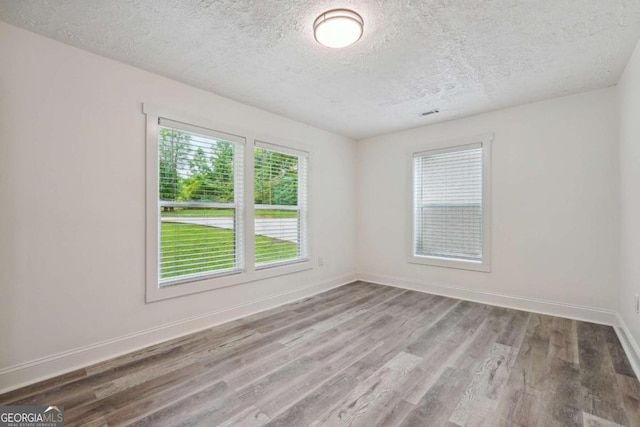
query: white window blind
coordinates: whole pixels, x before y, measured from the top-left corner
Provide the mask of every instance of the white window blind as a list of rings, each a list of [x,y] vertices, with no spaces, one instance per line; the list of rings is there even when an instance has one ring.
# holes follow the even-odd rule
[[[460,147],[414,154],[414,256],[437,257],[477,262],[481,262],[483,258],[483,151],[482,144],[474,144]]]
[[[242,223],[243,167],[242,156],[244,139],[236,136],[159,118],[158,145],[158,186],[160,221],[159,280],[161,286],[205,276],[230,273],[240,271],[243,266],[242,236],[243,230]]]
[[[307,153],[263,143],[257,142],[254,151],[255,235],[255,261],[258,269],[285,263],[295,262],[307,259]]]

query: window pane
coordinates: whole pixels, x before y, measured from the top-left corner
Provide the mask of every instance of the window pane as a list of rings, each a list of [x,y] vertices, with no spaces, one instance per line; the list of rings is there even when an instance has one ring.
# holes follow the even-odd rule
[[[256,264],[296,259],[300,256],[299,249],[299,244],[300,224],[297,210],[260,209],[257,209],[255,213],[255,252]]]
[[[225,202],[234,203],[234,143],[216,140],[212,138],[161,127],[159,137],[160,200],[167,201],[192,201]]]
[[[235,241],[235,209],[202,209],[175,208],[174,210],[162,212],[161,219],[161,248],[160,275],[161,279],[168,279],[200,273],[233,269],[235,265],[236,246]]]
[[[278,205],[297,206],[298,202],[298,169],[299,157],[280,153],[264,149],[257,148],[254,150],[255,160],[255,174],[254,178],[255,186],[255,205]]]
[[[304,233],[304,217],[306,213],[306,189],[303,183],[304,179],[306,157],[301,157],[260,148],[255,148],[254,154],[255,224],[255,259],[257,265],[262,265],[299,259],[304,257],[305,238]]]
[[[238,267],[240,232],[235,197],[242,194],[234,177],[237,166],[234,160],[239,148],[238,144],[172,128],[159,127],[159,199],[161,221],[160,228],[160,283],[193,276],[230,271]]]
[[[450,152],[438,153],[416,157],[414,161],[415,187],[415,255],[432,256],[478,261],[482,261],[482,148],[471,148]]]

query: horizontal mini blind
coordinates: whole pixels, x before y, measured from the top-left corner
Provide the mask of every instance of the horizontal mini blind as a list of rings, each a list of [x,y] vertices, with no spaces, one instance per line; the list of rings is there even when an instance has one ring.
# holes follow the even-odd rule
[[[306,183],[307,165],[307,154],[288,149],[283,149],[264,143],[257,143],[254,152],[255,231],[255,261],[258,268],[265,267],[307,259],[307,187]]]
[[[483,213],[482,205],[483,197],[483,149],[481,143],[467,146],[414,154],[414,222],[415,226],[414,255],[447,258],[474,261],[482,261],[483,243],[482,239]]]
[[[242,206],[243,184],[242,155],[244,139],[236,136],[171,121],[159,119],[158,148],[160,235],[159,274],[161,285],[171,284],[201,276],[239,271],[242,267]]]

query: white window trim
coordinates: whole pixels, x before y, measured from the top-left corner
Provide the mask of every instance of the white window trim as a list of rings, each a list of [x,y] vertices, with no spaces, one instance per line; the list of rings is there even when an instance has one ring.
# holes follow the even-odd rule
[[[408,226],[407,235],[407,258],[409,263],[485,272],[491,272],[491,144],[494,138],[494,133],[485,134],[417,146],[411,148],[407,154],[408,170],[408,197],[407,222]],[[483,258],[481,262],[466,260],[428,256],[416,256],[414,250],[415,229],[414,200],[414,157],[423,154],[441,151],[451,151],[478,143],[482,144],[483,195],[482,199],[483,215]]]
[[[269,268],[256,269],[253,243],[254,235],[254,189],[253,176],[254,158],[253,147],[256,142],[263,139],[253,131],[215,123],[201,117],[191,116],[183,112],[144,103],[141,110],[146,117],[146,296],[147,303],[213,290],[295,273],[312,269],[311,256],[311,240],[307,229],[309,257],[305,260],[297,260],[291,263],[285,263]],[[243,216],[245,226],[242,233],[244,250],[242,269],[235,271],[196,277],[192,279],[178,280],[173,283],[160,286],[158,278],[159,246],[158,174],[158,121],[161,118],[172,121],[191,125],[206,129],[217,129],[226,134],[234,135],[245,140],[244,159],[244,195],[243,212],[238,214]],[[310,190],[310,156],[309,154],[307,173],[307,195]],[[304,151],[309,152],[308,147],[291,142],[291,146],[302,147],[297,152]],[[310,211],[310,200],[307,201],[307,210]]]

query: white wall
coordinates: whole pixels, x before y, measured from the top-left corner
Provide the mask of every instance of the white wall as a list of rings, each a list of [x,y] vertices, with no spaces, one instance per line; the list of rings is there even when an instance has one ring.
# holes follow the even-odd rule
[[[0,22],[0,204],[0,390],[103,357],[195,328],[308,294],[349,280],[354,272],[355,234],[354,169],[356,148],[354,141],[80,50]],[[250,129],[272,137],[270,141],[293,140],[312,146],[310,202],[313,208],[311,237],[316,255],[323,255],[325,266],[301,273],[145,305],[145,117],[141,112],[142,102],[165,106],[193,115],[210,118],[224,132],[225,125]],[[319,286],[246,308],[205,316],[209,313],[303,289],[315,284]],[[164,325],[173,325],[164,331],[149,330]],[[54,357],[61,352],[72,352],[61,358]]]
[[[618,281],[618,238],[619,234],[617,128],[615,87],[578,94],[359,141],[358,146],[358,250],[357,267],[368,279],[518,306],[518,300],[496,299],[481,293],[488,293],[550,301],[562,304],[585,306],[610,311],[616,307],[615,289]],[[492,148],[492,271],[487,273],[411,264],[407,263],[407,208],[410,195],[408,149],[414,145],[425,149],[440,141],[486,133],[496,133]],[[429,284],[463,288],[476,292],[456,292]]]
[[[640,343],[640,316],[635,314],[634,306],[636,293],[640,293],[640,43],[636,49],[618,85],[620,104],[620,152],[621,202],[621,274],[618,310],[636,342]]]

